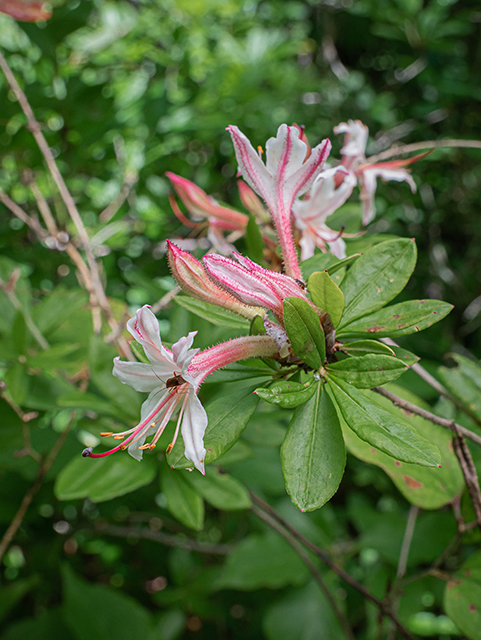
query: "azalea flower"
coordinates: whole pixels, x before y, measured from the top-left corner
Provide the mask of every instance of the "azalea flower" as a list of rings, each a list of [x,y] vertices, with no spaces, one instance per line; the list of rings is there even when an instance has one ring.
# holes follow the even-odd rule
[[[208,421],[206,412],[197,396],[198,389],[205,378],[216,370],[232,362],[251,357],[275,357],[279,351],[276,341],[268,336],[247,336],[222,343],[199,353],[199,349],[191,349],[196,332],[190,332],[187,337],[182,337],[169,349],[162,344],[157,319],[149,307],[144,305],[127,324],[128,330],[143,348],[150,363],[120,361],[118,357],[114,359],[113,373],[122,382],[141,392],[150,392],[141,409],[141,419],[137,427],[118,433],[103,433],[102,436],[111,436],[123,442],[107,452],[94,454],[91,447],[84,450],[83,457],[101,458],[127,448],[131,456],[140,461],[145,449],[153,449],[173,416],[178,411],[177,423],[173,439],[167,450],[168,454],[172,449],[180,431],[184,442],[186,456],[203,475],[206,455],[203,439]],[[146,439],[152,435],[152,440],[146,444]]]
[[[293,210],[296,227],[301,231],[302,237],[300,242],[301,250],[301,260],[305,260],[313,255],[316,246],[325,251],[328,245],[333,254],[341,259],[346,257],[346,245],[341,236],[342,232],[332,230],[326,224],[326,218],[344,204],[349,197],[357,181],[353,173],[348,171],[342,165],[335,168],[325,170],[321,172],[314,183],[309,195],[302,200],[297,200],[293,206]],[[340,175],[343,181],[337,186],[336,182]]]
[[[279,127],[276,138],[270,138],[266,144],[266,163],[262,162],[260,150],[256,152],[247,137],[235,126],[231,125],[227,128],[231,134],[240,171],[244,179],[250,186],[266,203],[275,225],[285,265],[286,273],[294,278],[302,278],[291,228],[291,211],[294,200],[308,191],[322,168],[331,148],[330,141],[326,139],[308,153],[309,147],[299,136],[299,128],[284,124]]]
[[[410,173],[404,167],[425,157],[429,152],[407,159],[376,163],[367,163],[365,153],[368,137],[368,127],[358,120],[350,120],[346,123],[341,123],[333,129],[335,134],[345,133],[344,145],[341,151],[342,156],[341,163],[348,171],[350,176],[354,177],[359,181],[360,195],[363,211],[363,225],[366,225],[374,219],[375,215],[374,199],[376,187],[376,181],[378,177],[399,182],[406,181],[414,194],[416,190],[416,185]],[[336,186],[340,185],[346,178],[339,175],[336,180]]]

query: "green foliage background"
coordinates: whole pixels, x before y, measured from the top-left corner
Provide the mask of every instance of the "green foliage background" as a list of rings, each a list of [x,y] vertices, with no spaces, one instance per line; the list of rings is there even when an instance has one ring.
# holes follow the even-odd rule
[[[30,100],[103,263],[107,291],[118,315],[156,301],[173,286],[163,253],[162,240],[184,232],[170,210],[165,170],[183,175],[222,200],[238,206],[235,157],[224,126],[236,123],[256,145],[263,144],[282,122],[305,124],[311,143],[331,136],[336,156],[343,140],[332,136],[332,127],[349,118],[362,120],[371,130],[368,153],[375,154],[393,144],[445,138],[478,139],[481,122],[479,72],[481,62],[480,13],[478,2],[398,0],[318,3],[274,0],[160,0],[146,3],[75,0],[55,7],[52,20],[42,25],[19,24],[0,13],[0,46]],[[22,269],[16,293],[52,347],[47,354],[39,350],[25,324],[25,318],[0,291],[0,370],[16,405],[40,414],[31,424],[32,447],[47,452],[74,415],[75,426],[31,506],[1,569],[0,621],[4,626],[2,640],[58,638],[100,640],[108,636],[170,640],[177,638],[344,638],[327,602],[292,549],[245,510],[249,501],[240,483],[266,497],[293,525],[338,557],[346,569],[380,598],[395,575],[409,505],[382,469],[349,456],[347,473],[335,498],[319,511],[301,516],[286,496],[278,453],[291,415],[266,405],[252,418],[238,445],[221,462],[233,484],[220,490],[190,486],[190,479],[169,490],[158,479],[159,460],[138,464],[124,456],[106,463],[96,495],[82,487],[84,465],[64,481],[64,502],[53,497],[54,479],[95,433],[111,430],[117,420],[136,422],[142,398],[109,375],[115,350],[93,336],[87,301],[65,253],[40,244],[24,224],[0,207],[0,277],[6,281],[16,265]],[[479,265],[481,189],[480,151],[444,148],[412,167],[419,193],[412,195],[405,184],[379,184],[376,199],[378,216],[368,232],[417,238],[419,263],[405,293],[410,297],[437,298],[455,304],[455,311],[437,326],[403,343],[435,372],[447,350],[480,357],[481,294]],[[15,99],[0,75],[0,187],[29,212],[36,206],[27,181],[32,171],[65,229],[74,232]],[[36,475],[37,462],[22,455],[22,422],[1,398],[0,521],[6,529]],[[430,575],[406,587],[399,614],[413,632],[432,637],[463,637],[442,613],[443,583]],[[455,521],[448,510],[420,513],[407,568],[415,574],[435,560],[456,532]],[[162,334],[168,342],[199,328],[196,346],[207,346],[239,332],[211,325],[175,305],[161,313]],[[327,571],[324,577],[348,615],[358,638],[377,638],[377,611]],[[128,182],[130,195],[109,223],[98,218]],[[433,393],[408,372],[401,384],[429,402]],[[138,525],[169,536],[169,547],[131,533]],[[205,555],[188,546],[191,539],[197,544],[236,546],[225,562],[223,546]],[[72,375],[89,371],[87,394],[80,394]],[[143,489],[113,499],[120,480]],[[212,382],[204,386],[205,399],[223,392]],[[467,538],[466,558],[478,539]],[[360,215],[356,198],[348,215]],[[457,569],[465,557],[457,557],[451,569]],[[239,510],[217,511],[227,503]]]

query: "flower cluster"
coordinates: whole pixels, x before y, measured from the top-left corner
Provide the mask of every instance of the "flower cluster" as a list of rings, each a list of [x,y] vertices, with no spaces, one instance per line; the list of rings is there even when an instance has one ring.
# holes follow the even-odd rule
[[[257,316],[262,317],[265,334],[237,338],[203,351],[191,348],[196,331],[182,338],[169,349],[162,344],[157,319],[146,305],[128,322],[127,329],[144,350],[149,362],[125,362],[115,358],[113,373],[124,383],[150,395],[142,406],[140,423],[125,432],[103,434],[123,441],[106,453],[94,454],[91,448],[85,449],[83,456],[99,458],[126,448],[134,458],[141,460],[143,450],[154,448],[170,420],[177,414],[177,424],[172,442],[166,451],[171,451],[180,430],[184,443],[186,456],[203,474],[205,459],[204,435],[207,425],[207,415],[197,396],[200,385],[208,375],[232,362],[254,357],[276,358],[285,362],[294,357],[284,325],[284,298],[291,297],[301,299],[310,306],[320,319],[326,314],[311,302],[302,279],[297,250],[296,233],[301,235],[299,243],[303,259],[313,255],[316,246],[343,258],[346,252],[342,234],[329,228],[325,220],[349,198],[355,185],[359,184],[364,211],[363,223],[367,224],[374,216],[374,193],[377,176],[392,180],[406,180],[414,190],[414,181],[402,166],[418,158],[400,162],[369,164],[364,156],[368,132],[359,120],[338,125],[334,132],[345,134],[341,163],[334,168],[324,167],[332,144],[326,139],[311,150],[304,132],[299,126],[280,125],[276,138],[270,138],[266,143],[264,164],[262,150],[256,151],[243,133],[236,126],[229,126],[240,171],[245,182],[239,181],[241,200],[263,228],[266,247],[275,247],[278,240],[284,267],[284,273],[262,267],[236,252],[230,243],[244,233],[248,220],[247,216],[219,203],[193,183],[172,173],[168,173],[177,194],[195,221],[185,218],[173,196],[170,201],[178,218],[189,226],[208,225],[208,237],[221,254],[209,253],[200,260],[167,240],[169,265],[177,282],[188,295],[238,314],[251,320]]]

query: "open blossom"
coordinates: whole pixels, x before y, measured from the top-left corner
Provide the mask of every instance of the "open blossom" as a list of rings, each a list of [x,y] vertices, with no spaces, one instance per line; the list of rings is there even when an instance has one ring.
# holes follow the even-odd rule
[[[342,157],[341,162],[350,175],[358,180],[363,211],[363,224],[366,225],[374,219],[375,213],[374,198],[377,178],[381,176],[384,180],[403,181],[408,183],[413,194],[416,190],[416,186],[412,177],[406,168],[404,167],[428,155],[423,154],[407,159],[376,163],[366,163],[365,151],[368,138],[368,127],[358,120],[350,120],[346,123],[341,123],[333,129],[335,134],[345,133],[344,145],[341,151]],[[339,175],[336,181],[337,186],[347,179]]]
[[[251,357],[276,357],[278,350],[275,340],[267,336],[247,336],[222,343],[202,352],[191,348],[196,332],[192,332],[186,337],[181,338],[169,349],[162,344],[157,319],[149,307],[144,305],[127,324],[129,331],[142,346],[150,363],[128,362],[115,357],[113,373],[120,381],[141,392],[150,392],[141,409],[141,420],[137,426],[124,432],[100,434],[122,440],[119,445],[104,453],[94,454],[91,447],[84,450],[84,457],[100,458],[128,448],[129,453],[138,460],[142,459],[143,449],[153,449],[173,416],[178,412],[177,424],[172,442],[166,451],[171,452],[180,430],[184,442],[186,458],[203,474],[206,452],[203,440],[208,421],[206,412],[197,396],[198,389],[205,378],[216,370],[232,362]],[[150,442],[146,444],[146,438],[153,436]]]
[[[322,169],[331,147],[330,141],[326,139],[308,153],[308,146],[300,137],[298,128],[284,124],[279,127],[276,138],[270,138],[266,144],[266,164],[262,161],[261,154],[255,150],[246,136],[235,126],[228,127],[234,144],[238,165],[244,179],[265,202],[271,214],[278,236],[287,274],[295,278],[301,278],[291,225],[291,211],[294,200],[307,192]]]
[[[326,219],[335,211],[347,201],[356,183],[356,177],[341,165],[335,168],[328,169],[321,172],[315,182],[308,196],[301,200],[297,200],[293,206],[293,210],[296,227],[301,231],[302,237],[300,241],[301,251],[301,260],[305,260],[313,255],[316,246],[325,251],[328,245],[333,254],[341,259],[346,257],[346,245],[341,236],[342,232],[334,231],[327,226]],[[342,181],[338,186],[336,183],[336,179],[341,175]]]

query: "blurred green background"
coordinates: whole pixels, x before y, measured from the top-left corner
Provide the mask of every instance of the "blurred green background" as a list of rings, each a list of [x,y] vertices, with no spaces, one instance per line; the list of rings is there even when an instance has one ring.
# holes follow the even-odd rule
[[[97,255],[102,259],[108,295],[133,309],[160,299],[173,285],[163,253],[162,240],[186,232],[171,213],[166,170],[185,176],[219,199],[241,208],[236,189],[236,163],[226,125],[237,124],[256,145],[263,145],[282,122],[304,124],[311,144],[330,136],[336,158],[343,141],[331,131],[341,121],[358,118],[370,127],[368,155],[381,152],[393,144],[443,139],[478,139],[481,126],[481,6],[474,0],[333,0],[304,2],[275,0],[164,0],[137,2],[75,0],[54,5],[52,20],[38,24],[21,24],[0,13],[0,47],[26,92],[86,224]],[[202,543],[237,542],[249,535],[249,544],[222,574],[217,556],[140,540],[134,535],[105,536],[102,526],[144,524],[186,541],[193,533],[171,518],[157,484],[105,503],[75,500],[60,503],[53,497],[53,478],[82,446],[71,436],[34,502],[2,566],[3,584],[0,588],[0,621],[6,626],[1,640],[66,640],[212,638],[310,639],[343,637],[317,587],[308,581],[304,566],[282,544],[276,552],[286,560],[279,574],[258,564],[273,541],[247,512],[219,512],[207,506],[205,529],[195,538]],[[376,197],[377,217],[368,232],[415,237],[419,251],[418,265],[405,293],[411,297],[434,297],[454,303],[455,309],[445,321],[405,343],[422,358],[438,364],[449,350],[481,356],[481,271],[480,266],[481,150],[442,149],[412,167],[419,193],[412,195],[406,184],[379,183]],[[260,458],[231,461],[236,477],[269,498],[283,514],[344,560],[346,568],[380,595],[395,573],[408,505],[381,470],[351,458],[342,487],[329,506],[301,518],[285,495],[277,454],[289,419],[282,412],[262,415],[247,428],[243,446],[262,452]],[[102,389],[115,350],[104,346],[92,352],[85,300],[66,254],[39,244],[27,227],[0,205],[0,276],[6,279],[14,266],[21,265],[20,298],[33,307],[42,299],[36,317],[52,341],[76,343],[66,373],[76,373],[89,352],[94,389]],[[0,73],[0,188],[30,213],[36,206],[28,184],[33,174],[65,229],[74,231],[15,100]],[[16,351],[9,360],[8,344],[26,350],[24,329],[2,294],[2,374],[7,371],[19,405],[40,412],[34,439],[42,450],[68,422],[69,410],[57,408],[55,400],[66,388],[53,374],[46,381],[23,370]],[[12,432],[21,422],[2,401],[5,449],[0,455],[0,521],[7,526],[36,474],[33,460],[12,455],[21,447]],[[430,576],[408,588],[399,615],[422,635],[433,637],[460,637],[450,620],[441,615],[442,585]],[[413,562],[422,567],[442,551],[455,529],[453,518],[444,512],[424,514]],[[327,574],[340,600],[346,601],[357,638],[377,638],[376,611]],[[189,317],[176,308],[161,315],[162,334],[172,340],[191,328]],[[118,412],[138,413],[138,396],[121,398],[118,387],[104,391]],[[198,347],[223,339],[225,331],[195,320],[200,329]],[[45,302],[60,285],[73,296],[45,309]],[[83,415],[79,429],[93,433],[104,425]],[[124,202],[110,220],[106,207],[118,197]],[[238,577],[248,558],[254,558],[252,571]],[[65,323],[55,329],[52,316],[57,314]],[[356,193],[350,210],[360,213]]]

